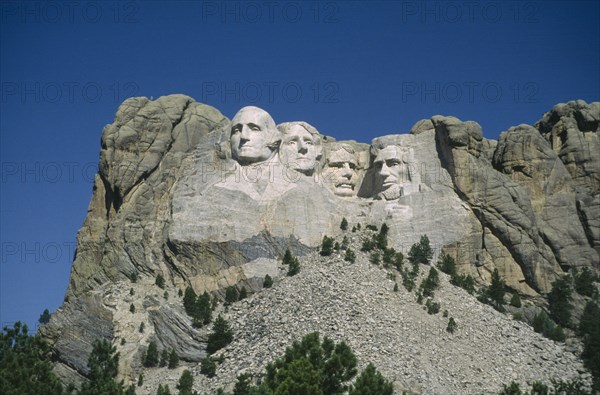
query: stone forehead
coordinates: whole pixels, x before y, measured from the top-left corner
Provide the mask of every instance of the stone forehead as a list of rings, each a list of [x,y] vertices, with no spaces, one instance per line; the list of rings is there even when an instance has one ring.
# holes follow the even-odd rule
[[[241,118],[240,117],[249,115],[253,116],[257,116],[263,120],[269,126],[276,127],[275,122],[271,116],[268,112],[258,107],[252,106],[247,106],[242,108],[236,113],[232,119],[232,124],[234,120]]]
[[[312,135],[316,144],[321,144],[321,135],[316,128],[306,122],[300,121],[296,121],[292,122],[287,122],[276,125],[281,134],[285,136],[288,133],[295,127],[299,126]]]
[[[388,146],[394,145],[395,146],[402,146],[407,144],[402,137],[402,135],[387,135],[380,137],[374,138],[371,143],[371,147],[377,149],[382,149]]]
[[[350,144],[342,142],[334,142],[327,144],[326,148],[328,152],[332,152],[336,151],[343,150],[351,154],[356,154],[357,150]]]
[[[377,156],[380,150],[390,146],[394,146],[398,148],[398,152],[403,152],[408,149],[410,142],[406,139],[411,137],[408,135],[387,135],[380,137],[374,138],[371,143],[370,152],[372,156]]]

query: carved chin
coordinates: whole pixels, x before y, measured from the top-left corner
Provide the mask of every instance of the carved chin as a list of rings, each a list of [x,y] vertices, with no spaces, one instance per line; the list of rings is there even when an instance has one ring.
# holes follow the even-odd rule
[[[315,164],[314,160],[304,159],[298,159],[293,164],[293,168],[298,171],[302,172],[311,171],[311,173],[314,169]]]
[[[400,198],[402,194],[401,191],[401,187],[397,185],[395,185],[379,193],[378,196],[379,199],[388,200],[396,200]]]
[[[234,157],[240,161],[246,163],[253,163],[267,160],[273,155],[271,150],[265,151],[267,150],[262,150],[251,147],[243,147],[236,151]]]
[[[354,187],[349,185],[340,185],[335,187],[334,193],[339,196],[354,196]]]

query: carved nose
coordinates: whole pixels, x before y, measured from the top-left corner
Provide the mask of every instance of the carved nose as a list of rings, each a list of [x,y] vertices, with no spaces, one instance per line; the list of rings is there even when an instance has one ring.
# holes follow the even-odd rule
[[[379,175],[384,178],[388,177],[390,175],[389,171],[389,167],[384,163],[383,163],[379,172]]]
[[[346,163],[342,168],[342,177],[349,179],[351,178],[353,174],[351,169],[350,168],[349,164]]]
[[[307,147],[304,142],[299,142],[298,148],[298,152],[302,154],[306,154],[307,152]]]
[[[250,130],[247,125],[243,125],[242,128],[240,137],[242,141],[246,141],[250,140]]]

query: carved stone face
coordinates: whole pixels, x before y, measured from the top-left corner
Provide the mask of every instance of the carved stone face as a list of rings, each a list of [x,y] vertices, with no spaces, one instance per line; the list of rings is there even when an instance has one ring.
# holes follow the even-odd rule
[[[304,173],[308,173],[314,171],[318,156],[320,156],[319,141],[315,141],[315,137],[299,124],[295,124],[287,128],[283,131],[282,142],[279,149],[279,153],[282,163],[289,166],[293,169]]]
[[[325,181],[331,188],[336,195],[347,197],[355,196],[358,190],[357,185],[359,179],[358,168],[358,160],[356,154],[349,152],[344,149],[339,149],[328,153],[327,167],[325,167],[324,176]]]
[[[264,161],[272,157],[276,150],[277,142],[280,138],[280,134],[276,127],[275,122],[267,112],[257,107],[249,106],[241,109],[232,119],[230,139],[232,155],[240,164],[245,165]]]
[[[391,145],[379,150],[373,164],[376,170],[377,183],[378,187],[379,197],[388,200],[396,199],[403,195],[403,186],[411,183],[411,180],[408,165],[411,162],[409,157],[410,153],[409,149],[400,147]]]

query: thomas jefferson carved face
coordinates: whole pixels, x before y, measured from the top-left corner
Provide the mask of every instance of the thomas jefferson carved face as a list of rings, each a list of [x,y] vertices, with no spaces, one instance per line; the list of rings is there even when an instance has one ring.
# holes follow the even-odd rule
[[[410,149],[405,147],[400,147],[396,145],[389,145],[379,150],[373,162],[376,171],[377,183],[379,187],[378,193],[378,197],[387,200],[396,199],[403,195],[403,186],[411,184],[410,170],[409,167],[412,162],[411,153]]]
[[[279,149],[279,153],[282,163],[299,172],[310,175],[314,172],[316,165],[322,154],[322,149],[320,137],[316,129],[304,122],[292,122],[279,125],[279,129],[282,134],[282,141]]]
[[[280,139],[280,134],[276,126],[274,121],[266,111],[256,107],[249,106],[242,109],[232,118],[230,139],[232,155],[240,164],[245,165],[261,162],[271,158],[276,150]]]
[[[349,146],[343,145],[332,151],[328,152],[327,159],[327,164],[324,173],[324,177],[326,184],[330,186],[334,193],[339,196],[348,197],[355,196],[358,190],[357,184],[359,179],[358,166],[359,163],[356,152]]]

